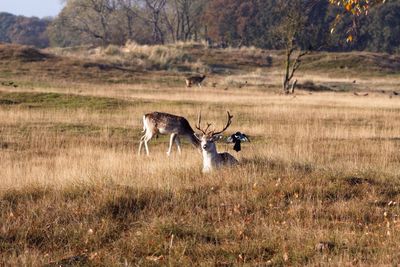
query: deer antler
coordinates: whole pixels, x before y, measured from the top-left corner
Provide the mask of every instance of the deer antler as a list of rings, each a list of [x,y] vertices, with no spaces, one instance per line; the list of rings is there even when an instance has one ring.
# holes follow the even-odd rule
[[[228,120],[226,125],[223,129],[222,131],[216,132],[213,131],[212,134],[213,136],[216,135],[220,134],[227,130],[229,127],[231,125],[233,116],[228,112],[230,111],[227,111]]]
[[[198,118],[198,123],[196,124],[196,128],[200,131],[205,135],[207,135],[207,132],[209,128],[211,125],[211,123],[207,123],[207,127],[203,130],[202,128],[201,130],[201,113],[200,111]]]

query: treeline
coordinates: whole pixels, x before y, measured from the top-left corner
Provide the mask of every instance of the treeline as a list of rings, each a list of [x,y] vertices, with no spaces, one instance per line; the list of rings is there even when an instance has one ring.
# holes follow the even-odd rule
[[[280,41],[282,33],[278,30],[288,10],[281,7],[287,7],[288,1],[282,0],[164,0],[68,0],[64,9],[52,24],[49,30],[50,38],[53,45],[64,46],[87,44],[105,45],[112,44],[120,45],[124,44],[129,40],[147,44],[161,44],[179,41],[196,40],[208,40],[211,45],[220,46],[232,46],[251,45],[268,49],[276,49],[283,48]],[[346,16],[336,28],[335,32],[331,34],[330,30],[338,11],[326,1],[304,0],[304,7],[301,20],[305,18],[304,29],[297,37],[297,42],[304,48],[320,49],[333,51],[358,50],[367,50],[394,53],[400,50],[400,1],[391,1],[375,9],[361,21],[357,36],[354,42],[346,43],[348,26],[353,22]]]
[[[202,0],[68,0],[65,7],[53,23],[49,31],[53,45],[66,46],[85,44],[91,44],[104,45],[113,44],[120,45],[124,44],[129,40],[133,40],[139,43],[154,44],[163,44],[177,41],[196,40],[205,38],[204,29],[205,26],[203,17],[208,1]]]
[[[41,19],[34,17],[29,18],[22,16],[16,16],[8,13],[0,13],[0,42],[21,44],[30,45],[42,48],[49,46],[50,42],[47,33],[47,29],[50,24],[50,19]]]
[[[298,1],[274,0],[111,0],[67,0],[63,11],[52,21],[31,18],[0,16],[0,41],[32,44],[42,47],[47,45],[60,46],[125,44],[129,40],[142,44],[164,44],[178,41],[199,40],[207,40],[210,45],[219,47],[232,46],[255,46],[268,49],[282,49],[281,39],[285,33],[280,30],[288,11],[288,4]],[[396,53],[400,51],[400,0],[389,1],[372,10],[369,15],[360,19],[356,37],[353,42],[346,42],[348,26],[352,24],[351,18],[344,16],[332,34],[330,29],[339,11],[333,6],[329,5],[329,1],[303,0],[304,6],[298,19],[302,20],[303,30],[296,35],[296,43],[303,48],[307,48],[333,51],[362,50]],[[32,41],[39,37],[40,41]]]

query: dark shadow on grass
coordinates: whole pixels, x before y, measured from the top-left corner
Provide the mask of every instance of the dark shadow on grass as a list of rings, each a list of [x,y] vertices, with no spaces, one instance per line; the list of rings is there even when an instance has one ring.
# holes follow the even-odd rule
[[[357,177],[355,176],[349,176],[350,177],[346,177],[344,180],[348,185],[353,186],[365,184],[374,185],[378,184],[373,180],[368,178]]]
[[[77,255],[70,257],[62,259],[63,260],[56,261],[43,265],[43,267],[64,267],[77,266],[75,267],[82,266],[91,266],[91,264],[89,262],[89,256],[86,254],[80,254],[82,255]]]
[[[15,189],[6,191],[0,198],[0,207],[4,206],[8,206],[12,208],[13,208],[19,204],[25,202],[36,202],[42,199],[51,193],[52,192],[48,189],[36,187],[30,187],[32,188],[27,188],[24,190],[19,190]]]
[[[279,171],[290,170],[297,172],[299,172],[305,174],[311,174],[315,169],[315,167],[310,163],[297,162],[293,162],[289,163],[279,159],[274,159],[263,157],[259,157],[255,157],[250,159],[243,159],[240,163],[246,166],[252,166],[252,167],[257,169],[258,170],[263,170],[267,169],[275,171]]]
[[[168,206],[169,203],[171,203],[173,197],[172,194],[166,191],[162,191],[150,189],[141,189],[140,192],[136,189],[131,188],[127,187],[119,192],[110,199],[106,200],[104,204],[100,207],[99,212],[99,216],[110,216],[114,219],[121,220],[125,220],[129,216],[138,217],[143,211],[150,212],[165,209],[162,207]]]
[[[315,84],[315,83],[311,81],[307,81],[305,82],[297,85],[297,87],[298,89],[312,92],[333,92],[337,90],[335,90],[327,86],[320,84]]]
[[[174,235],[177,238],[186,240],[188,239],[216,245],[220,244],[220,239],[221,239],[215,232],[205,229],[198,229],[190,228],[187,226],[172,224],[168,225],[163,226],[161,230],[167,235],[170,236]]]

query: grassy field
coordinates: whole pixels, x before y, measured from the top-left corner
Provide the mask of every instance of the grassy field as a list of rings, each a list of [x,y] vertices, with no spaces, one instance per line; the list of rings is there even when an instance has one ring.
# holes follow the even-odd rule
[[[147,63],[134,69],[138,63],[121,62],[121,51],[114,47],[101,54],[64,51],[27,52],[19,47],[0,47],[0,266],[11,266],[292,266],[307,265],[357,266],[400,265],[400,167],[400,99],[394,93],[400,84],[395,58],[387,55],[363,54],[315,54],[306,59],[303,72],[299,72],[300,82],[311,87],[290,96],[280,94],[280,52],[251,49],[209,50],[192,46],[178,48],[175,60],[164,60],[160,66],[149,48],[141,48]],[[220,141],[217,146],[220,152],[228,151],[240,160],[240,166],[208,174],[201,174],[202,156],[184,140],[182,155],[166,156],[168,137],[163,136],[150,142],[150,157],[136,155],[141,134],[143,114],[155,110],[184,115],[193,126],[201,109],[204,118],[220,128],[224,123],[226,109],[234,115],[233,123],[227,134],[241,130],[252,138],[238,155],[231,146]],[[204,88],[185,88],[179,60],[188,68],[203,67],[210,72]],[[319,93],[313,89],[322,85],[328,91]],[[357,58],[358,66],[343,58]],[[368,93],[367,97],[355,96],[354,92]],[[182,50],[192,58],[184,56]]]

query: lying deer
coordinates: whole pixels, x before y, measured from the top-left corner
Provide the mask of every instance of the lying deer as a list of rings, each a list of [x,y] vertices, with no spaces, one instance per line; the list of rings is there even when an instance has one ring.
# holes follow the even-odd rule
[[[144,134],[140,141],[138,154],[140,155],[143,143],[144,143],[147,155],[149,155],[148,143],[155,135],[160,134],[170,134],[170,140],[168,152],[167,151],[168,157],[171,153],[173,143],[175,142],[177,146],[178,152],[181,153],[181,149],[179,135],[184,136],[196,147],[200,146],[199,140],[195,137],[195,133],[187,120],[183,117],[161,112],[154,112],[143,115],[143,130]]]
[[[232,121],[233,116],[231,116],[229,112],[227,112],[228,116],[228,120],[226,126],[221,131],[217,132],[213,131],[209,131],[211,124],[208,123],[206,128],[202,129],[201,124],[201,114],[199,114],[198,122],[196,126],[197,129],[203,133],[200,137],[196,135],[201,145],[202,152],[203,158],[203,173],[209,172],[215,169],[217,169],[223,166],[230,166],[238,164],[238,162],[231,154],[227,153],[218,153],[217,151],[215,142],[221,138],[220,134],[227,130],[230,125]]]
[[[197,84],[200,88],[201,86],[201,84],[206,77],[206,75],[202,75],[200,76],[195,76],[187,77],[185,81],[186,81],[186,86],[189,87],[191,87],[193,84]]]

